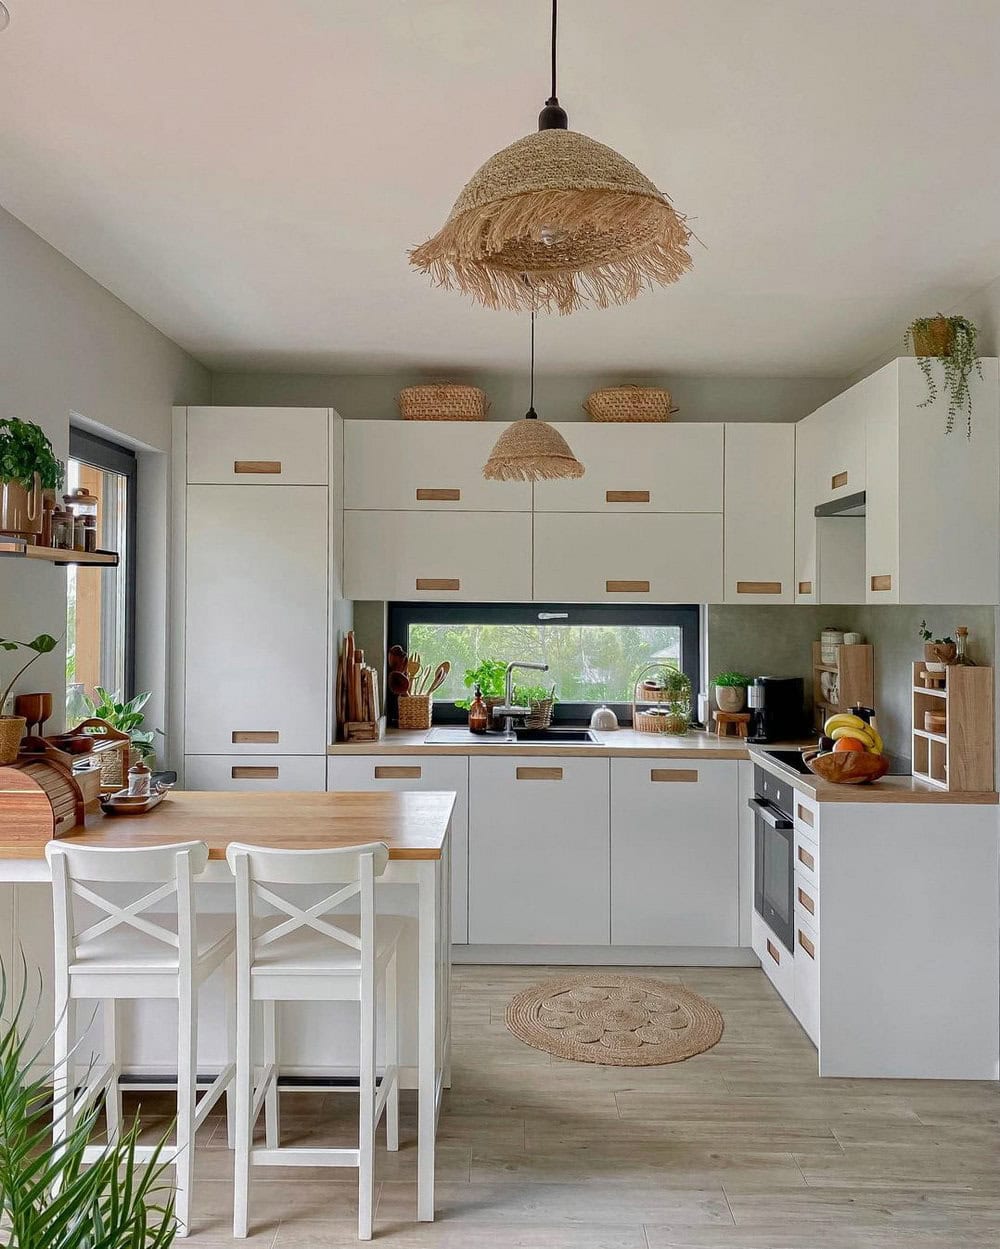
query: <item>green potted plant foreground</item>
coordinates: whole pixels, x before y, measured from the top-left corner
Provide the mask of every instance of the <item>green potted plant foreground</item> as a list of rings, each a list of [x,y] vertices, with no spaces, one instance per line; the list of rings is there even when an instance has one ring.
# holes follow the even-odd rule
[[[32,652],[31,656],[14,674],[0,692],[0,766],[16,762],[20,743],[26,728],[26,721],[23,716],[3,715],[3,709],[17,682],[23,674],[41,655],[49,653],[58,645],[58,640],[47,634],[41,634],[29,642],[0,638],[0,647],[3,651],[12,652],[22,649]]]
[[[746,705],[747,686],[752,682],[752,677],[736,671],[728,671],[718,674],[714,679],[716,701],[720,711],[728,713],[741,713]]]
[[[53,451],[51,443],[39,425],[12,417],[0,420],[0,532],[26,537],[33,537],[41,532],[43,511],[42,504],[42,490],[58,490],[63,484],[63,470]]]
[[[935,316],[915,319],[906,330],[903,341],[913,349],[928,387],[928,396],[920,406],[927,406],[937,401],[938,391],[932,361],[939,358],[943,367],[943,382],[948,401],[946,433],[952,433],[958,413],[965,413],[967,437],[972,438],[972,406],[969,380],[974,370],[982,378],[982,374],[977,344],[978,332],[976,326],[964,316],[947,317],[940,313]]]

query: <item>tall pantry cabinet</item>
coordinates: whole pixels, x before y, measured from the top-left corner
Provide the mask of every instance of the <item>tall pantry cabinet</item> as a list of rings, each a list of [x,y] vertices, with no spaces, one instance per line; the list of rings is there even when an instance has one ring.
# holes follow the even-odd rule
[[[330,714],[332,598],[339,597],[338,520],[330,499],[340,497],[336,466],[342,465],[342,421],[329,409],[188,407],[175,410],[172,730],[183,742],[183,783],[187,789],[324,791],[326,784],[326,747],[331,738]]]

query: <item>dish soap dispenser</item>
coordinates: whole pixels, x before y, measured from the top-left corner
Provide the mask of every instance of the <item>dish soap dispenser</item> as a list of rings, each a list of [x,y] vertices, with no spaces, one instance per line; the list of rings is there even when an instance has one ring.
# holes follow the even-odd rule
[[[488,710],[482,696],[481,688],[477,683],[474,688],[474,696],[469,709],[468,720],[468,727],[470,732],[478,734],[486,734],[488,727]]]

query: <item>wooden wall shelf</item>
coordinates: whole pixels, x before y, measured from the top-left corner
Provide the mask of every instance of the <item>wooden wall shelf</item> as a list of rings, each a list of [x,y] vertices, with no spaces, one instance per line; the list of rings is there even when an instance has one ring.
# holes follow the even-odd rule
[[[848,710],[853,706],[874,706],[874,666],[873,649],[870,644],[844,645],[837,646],[838,663],[834,664],[823,663],[821,642],[812,643],[813,701],[817,732],[822,732],[825,720],[831,715]],[[836,674],[837,699],[829,698],[823,690],[822,673]]]
[[[87,566],[116,567],[119,563],[119,553],[106,551],[84,552],[44,547],[31,544],[22,539],[5,536],[0,536],[0,556],[40,560],[60,566],[74,565]]]
[[[984,666],[948,666],[944,672],[945,688],[924,688],[924,661],[913,663],[912,700],[912,772],[915,777],[943,789],[961,792],[991,792],[994,786],[993,668]],[[944,732],[931,732],[924,728],[925,712],[942,713],[946,718]]]

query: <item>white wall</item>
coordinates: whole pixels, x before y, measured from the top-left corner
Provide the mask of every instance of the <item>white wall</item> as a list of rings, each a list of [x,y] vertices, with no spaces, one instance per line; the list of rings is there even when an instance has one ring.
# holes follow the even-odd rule
[[[156,692],[148,713],[150,725],[163,724],[166,657],[166,584],[168,457],[172,403],[208,401],[211,379],[204,368],[11,215],[0,211],[0,416],[15,416],[41,424],[60,458],[66,458],[70,417],[131,445],[139,452],[139,521],[137,641],[137,684]],[[45,563],[0,559],[0,636],[30,638],[41,632],[61,635],[65,627],[65,571]],[[21,689],[55,691],[59,704],[64,686],[63,648],[33,665]],[[9,656],[0,661],[0,671],[8,671]]]

